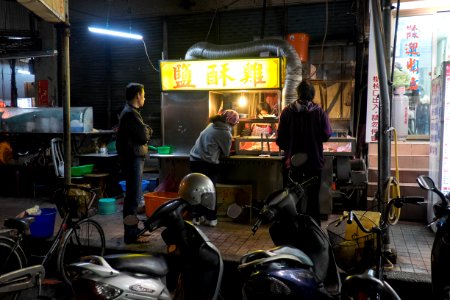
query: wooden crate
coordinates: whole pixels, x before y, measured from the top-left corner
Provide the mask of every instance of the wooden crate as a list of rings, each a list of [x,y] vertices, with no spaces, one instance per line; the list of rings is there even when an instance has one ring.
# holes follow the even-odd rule
[[[235,203],[242,206],[247,205],[252,205],[252,185],[234,185],[220,184],[216,184],[217,208],[217,213],[219,217],[227,216],[227,210],[229,205]]]

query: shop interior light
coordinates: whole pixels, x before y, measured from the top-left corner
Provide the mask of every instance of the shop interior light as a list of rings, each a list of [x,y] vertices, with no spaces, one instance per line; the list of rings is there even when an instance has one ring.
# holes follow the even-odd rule
[[[241,107],[245,107],[247,105],[248,101],[247,97],[243,94],[242,93],[238,100],[238,105]]]
[[[88,30],[91,32],[108,35],[126,38],[134,39],[139,40],[143,40],[143,36],[142,35],[129,33],[117,31],[106,29],[99,28],[95,27],[88,27]]]
[[[21,74],[30,75],[31,73],[29,71],[21,69],[20,68],[17,72]]]

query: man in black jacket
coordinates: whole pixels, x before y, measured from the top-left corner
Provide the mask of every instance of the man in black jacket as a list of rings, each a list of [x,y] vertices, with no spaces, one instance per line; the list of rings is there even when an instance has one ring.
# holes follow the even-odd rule
[[[143,173],[145,157],[148,152],[148,142],[152,132],[151,128],[145,124],[139,111],[143,107],[145,100],[145,96],[144,85],[137,83],[129,83],[126,88],[126,103],[119,117],[119,125],[116,146],[119,156],[122,171],[126,181],[126,193],[123,208],[123,217],[130,215],[136,215],[138,206],[142,197],[142,187],[141,185]],[[137,226],[124,225],[124,242],[127,244],[138,242],[137,237],[138,230]]]
[[[285,186],[288,172],[291,167],[290,160],[291,156],[298,153],[305,153],[308,159],[304,165],[296,169],[298,173],[292,174],[298,178],[302,177],[305,181],[314,177],[318,178],[308,187],[307,194],[307,204],[306,213],[309,215],[320,225],[320,210],[319,195],[321,184],[321,171],[324,165],[323,148],[323,143],[329,140],[332,130],[327,113],[317,104],[313,102],[315,91],[313,86],[310,82],[302,81],[297,88],[298,95],[298,99],[284,108],[281,114],[279,122],[276,143],[285,152],[284,171],[283,177]]]

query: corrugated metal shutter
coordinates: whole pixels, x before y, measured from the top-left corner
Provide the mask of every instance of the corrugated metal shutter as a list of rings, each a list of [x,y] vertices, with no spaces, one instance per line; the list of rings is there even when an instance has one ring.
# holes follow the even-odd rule
[[[238,11],[221,13],[220,24],[220,44],[230,44],[253,41],[260,38],[261,34],[262,14],[262,9],[256,10]],[[273,37],[281,37],[283,33],[283,13],[281,9],[266,9],[264,32],[264,38]]]
[[[169,59],[184,59],[186,51],[195,43],[205,41],[212,20],[214,15],[212,12],[211,14],[191,15],[168,17],[167,20],[168,42],[168,55]],[[213,26],[209,35],[208,41],[215,43],[217,36],[216,26]]]
[[[326,8],[325,4],[315,4],[313,5],[298,6],[288,7],[288,33],[304,32],[310,34],[310,42],[321,43],[325,33],[326,15]],[[328,21],[327,40],[346,40],[353,41],[354,21],[354,17],[350,14],[351,8],[351,2],[330,2],[328,5]]]
[[[71,106],[92,106],[94,114],[94,128],[104,129],[106,104],[106,87],[107,85],[105,81],[106,73],[105,49],[108,43],[104,38],[93,34],[88,31],[87,24],[80,24],[72,25],[71,29],[70,44],[70,57],[71,61],[70,65],[71,77]]]
[[[28,10],[17,2],[0,1],[0,32],[20,31],[23,30],[28,31],[30,28],[29,18],[29,14]]]
[[[144,121],[154,129],[154,138],[160,138],[160,74],[151,67],[146,55],[143,43],[139,41],[103,36],[90,33],[87,29],[88,24],[84,23],[71,26],[71,100],[73,106],[94,106],[94,128],[108,129],[108,118],[111,118],[111,126],[117,123],[116,115],[123,107],[125,100],[125,87],[130,82],[140,82],[146,87],[146,103],[142,112]],[[161,17],[142,20],[132,20],[132,31],[141,33],[144,37],[149,57],[155,67],[159,70],[159,62],[162,51],[162,32]],[[111,87],[111,111],[108,111],[108,79]],[[129,22],[115,23],[115,28],[129,28]]]

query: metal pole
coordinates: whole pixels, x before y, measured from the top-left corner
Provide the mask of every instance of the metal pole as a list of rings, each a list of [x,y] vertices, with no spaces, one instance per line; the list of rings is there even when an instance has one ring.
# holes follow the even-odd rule
[[[385,57],[386,79],[388,83],[388,97],[385,103],[387,109],[385,112],[387,116],[383,125],[386,130],[391,127],[391,119],[392,97],[393,92],[392,88],[391,71],[391,56],[396,56],[391,50],[391,19],[392,9],[391,0],[383,0],[383,14],[384,36]],[[390,168],[391,168],[390,160],[391,162],[391,131],[386,132],[386,133],[386,139],[383,141],[387,144],[384,147],[384,151],[387,155],[384,160],[385,162],[383,177],[383,181],[386,185],[391,174]],[[383,233],[383,251],[391,253],[389,229],[386,226],[386,229]],[[393,259],[395,257],[391,254],[389,258]],[[384,210],[383,208],[383,213],[387,213]],[[383,198],[387,195],[383,194]]]
[[[70,29],[68,25],[63,28],[63,32],[64,36],[62,40],[63,44],[63,58],[64,67],[62,72],[64,77],[63,84],[63,116],[64,158],[64,177],[66,185],[71,183],[71,167],[72,163],[71,156],[71,142],[70,119],[70,66],[69,45]]]
[[[376,50],[377,68],[378,72],[380,89],[379,110],[379,122],[378,133],[379,137],[378,150],[378,166],[379,170],[378,185],[378,200],[381,213],[384,217],[384,210],[385,206],[383,202],[385,195],[384,185],[390,175],[390,133],[388,132],[390,121],[390,102],[386,62],[385,48],[383,42],[382,32],[380,29],[380,6],[378,0],[372,0],[372,7],[374,30],[373,29]]]
[[[106,81],[106,89],[107,111],[107,124],[108,128],[111,128],[113,124],[112,123],[111,117],[112,113],[112,98],[111,83],[112,79],[111,64],[112,64],[111,57],[111,44],[108,40],[105,45],[105,51],[106,71],[105,75]],[[114,113],[114,120],[116,119]],[[114,124],[116,124],[116,121],[114,121]]]
[[[265,36],[264,32],[265,26],[266,10],[266,0],[264,0],[263,3],[262,19],[261,26],[261,33],[260,38],[261,40],[264,39],[264,34]]]
[[[384,38],[385,58],[385,62],[387,78],[390,82],[391,50],[391,19],[392,7],[390,1],[391,0],[383,0],[383,20]],[[393,95],[390,91],[389,96]],[[391,86],[391,84],[389,84],[389,89]]]
[[[11,100],[11,107],[17,107],[17,98],[18,96],[17,91],[16,72],[16,59],[12,59],[10,60],[11,74],[11,84],[10,88],[11,88],[10,92]]]

